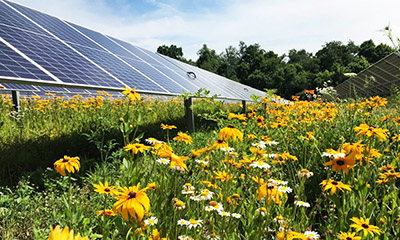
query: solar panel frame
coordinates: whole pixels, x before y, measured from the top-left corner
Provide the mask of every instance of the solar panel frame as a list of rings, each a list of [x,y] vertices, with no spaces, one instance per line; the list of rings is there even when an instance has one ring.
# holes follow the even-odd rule
[[[125,86],[135,86],[139,92],[146,92],[153,94],[178,95],[184,91],[195,92],[202,88],[210,90],[212,94],[219,94],[223,97],[233,99],[248,98],[250,93],[262,93],[262,92],[190,65],[178,62],[174,62],[160,55],[119,40],[49,15],[20,5],[9,1],[0,0],[1,6],[9,6],[8,11],[12,12],[20,22],[27,22],[27,28],[20,28],[21,24],[10,26],[0,22],[0,26],[9,30],[20,33],[29,39],[24,46],[7,34],[6,41],[14,46],[34,63],[42,67],[49,76],[57,82],[38,80],[35,84],[47,86],[53,86],[58,89],[67,88],[75,86],[79,88],[119,90]],[[18,82],[26,84],[33,83],[31,79],[4,79],[0,80],[13,83]],[[194,71],[198,77],[193,80],[187,76],[187,71]],[[70,56],[74,66],[66,65],[65,61],[65,55]],[[81,74],[86,70],[86,66],[96,69],[95,73]],[[103,63],[106,62],[121,68],[119,72]],[[131,78],[138,79],[139,74],[146,79],[140,83],[136,80],[132,82]],[[31,36],[37,37],[35,42]],[[104,80],[96,80],[101,76]],[[51,56],[44,54],[52,52]],[[3,30],[0,34],[6,35]],[[56,50],[53,45],[57,45]],[[128,72],[126,66],[130,68]],[[246,93],[243,89],[248,89]],[[38,43],[40,46],[37,51]]]

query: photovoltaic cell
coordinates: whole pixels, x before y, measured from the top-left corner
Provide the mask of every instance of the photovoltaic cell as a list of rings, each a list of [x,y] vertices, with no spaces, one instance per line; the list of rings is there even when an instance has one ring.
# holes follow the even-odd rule
[[[128,65],[124,63],[120,60],[107,52],[88,48],[77,45],[73,45],[74,48],[100,66],[126,84],[130,87],[136,87],[141,90],[151,91],[166,92],[162,88],[158,86],[135,70]]]
[[[186,88],[182,88],[185,86],[180,86],[171,80],[167,78],[167,77],[156,70],[147,64],[141,61],[136,61],[129,58],[123,58],[123,60],[130,64],[129,65],[133,66],[141,72],[152,79],[158,83],[170,92],[173,93],[181,94],[183,90],[188,91],[190,91]]]
[[[0,24],[4,24],[5,25],[19,28],[38,33],[46,35],[49,35],[46,32],[36,25],[6,5],[4,2],[0,1]]]
[[[7,2],[12,6],[25,15],[55,35],[61,39],[65,41],[74,43],[97,49],[101,49],[102,48],[88,39],[81,34],[70,27],[62,21],[55,17],[27,8],[11,2]]]
[[[144,61],[154,66],[160,66],[160,63],[149,57],[142,52],[136,47],[126,42],[110,37],[111,39],[131,52],[140,58]]]
[[[72,23],[68,23],[79,31],[93,40],[111,52],[117,55],[127,57],[136,60],[140,61],[140,59],[123,48],[102,34],[80,26]]]
[[[3,26],[0,26],[0,36],[22,52],[61,80],[66,83],[83,84],[98,86],[118,87],[122,87],[123,85],[116,81],[110,81],[111,77],[91,63],[59,41],[53,38],[27,32]]]
[[[5,43],[0,42],[0,76],[12,77],[19,78],[38,80],[55,81],[53,79],[38,68],[21,56],[13,50],[4,44]]]

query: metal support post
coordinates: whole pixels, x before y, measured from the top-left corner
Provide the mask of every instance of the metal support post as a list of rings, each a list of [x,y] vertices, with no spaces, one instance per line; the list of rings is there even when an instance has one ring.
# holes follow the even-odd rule
[[[12,98],[14,110],[19,113],[21,109],[20,102],[20,92],[18,91],[12,91]]]
[[[242,100],[242,114],[246,114],[247,112],[246,101],[244,100]]]
[[[192,97],[188,97],[190,98],[184,100],[185,114],[186,129],[190,132],[194,132],[195,130],[194,118],[194,114],[192,109],[191,107],[193,103],[193,101]]]

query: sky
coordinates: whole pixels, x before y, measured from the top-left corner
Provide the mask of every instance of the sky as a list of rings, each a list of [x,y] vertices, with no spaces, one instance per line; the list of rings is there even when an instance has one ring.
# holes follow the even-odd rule
[[[400,0],[394,0],[282,0],[60,0],[12,0],[15,2],[122,40],[155,52],[158,46],[173,44],[183,49],[184,57],[188,59],[197,60],[197,52],[204,44],[221,54],[228,46],[238,47],[240,41],[244,41],[248,45],[257,43],[267,51],[271,50],[280,55],[285,54],[292,49],[304,49],[309,52],[316,53],[329,41],[340,41],[346,44],[350,39],[358,45],[367,40],[372,39],[376,44],[383,43],[393,46],[382,29],[389,25],[393,30],[394,36],[400,36]]]

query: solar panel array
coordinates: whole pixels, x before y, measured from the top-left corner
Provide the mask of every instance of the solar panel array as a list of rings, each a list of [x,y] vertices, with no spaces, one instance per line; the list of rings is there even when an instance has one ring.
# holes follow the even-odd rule
[[[335,88],[340,97],[344,98],[349,97],[355,97],[359,96],[366,97],[379,95],[380,96],[386,96],[390,95],[394,87],[400,88],[400,55],[398,52],[394,52],[387,56],[368,68],[364,70],[359,73],[354,77],[350,78],[336,87]]]
[[[6,89],[27,90],[38,92],[52,91],[71,92],[77,92],[68,88],[77,88],[118,90],[124,87],[136,87],[139,92],[170,94],[181,94],[185,92],[196,92],[202,88],[210,90],[212,94],[218,94],[225,98],[244,99],[249,99],[251,95],[263,95],[263,92],[171,58],[137,47],[131,44],[83,27],[9,1],[0,0],[0,81]]]

